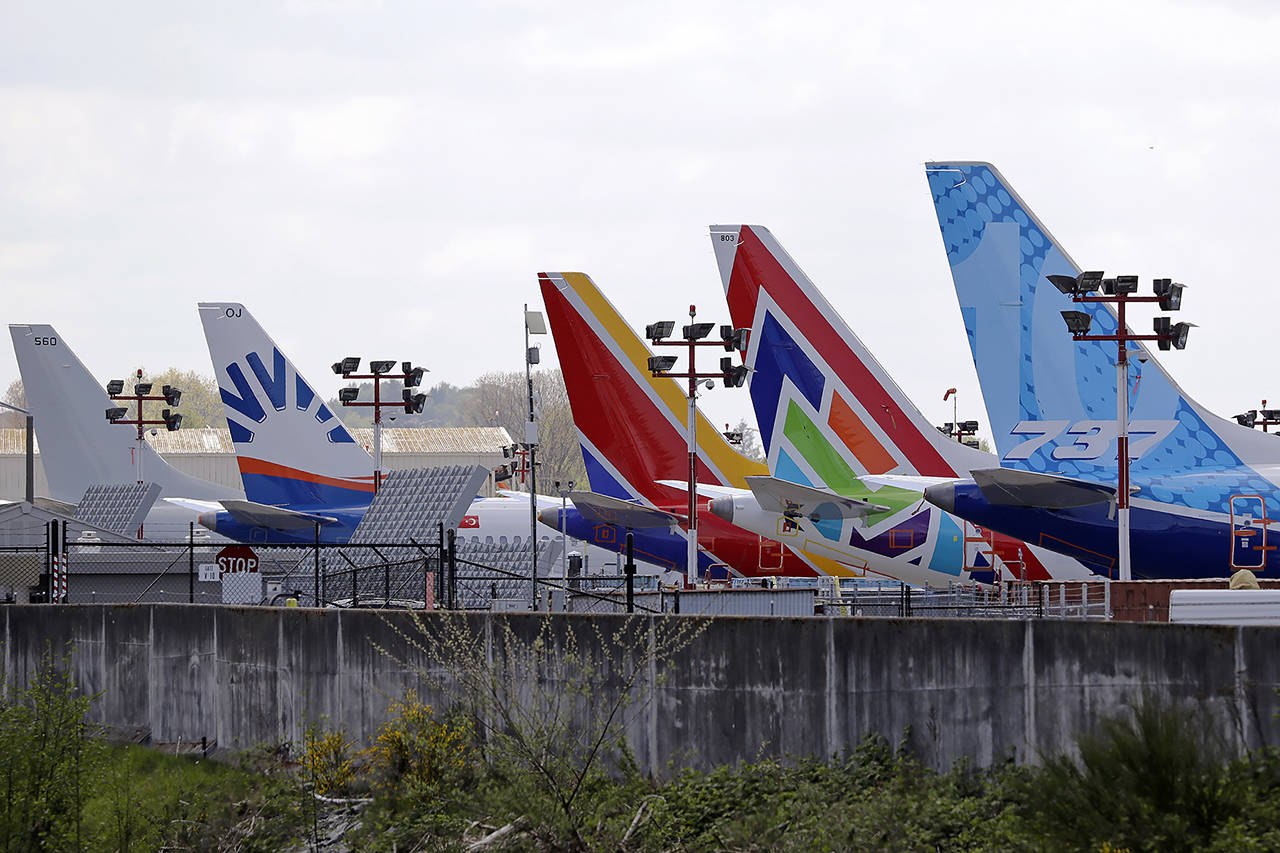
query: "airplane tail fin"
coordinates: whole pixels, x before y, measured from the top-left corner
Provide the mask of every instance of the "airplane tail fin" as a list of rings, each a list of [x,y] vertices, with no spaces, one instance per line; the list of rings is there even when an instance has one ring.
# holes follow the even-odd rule
[[[734,325],[753,329],[744,358],[751,372],[750,392],[772,472],[778,477],[807,485],[825,485],[838,490],[859,474],[901,474],[949,477],[991,464],[989,456],[948,438],[929,422],[900,389],[766,227],[744,225],[714,225],[709,229]]]
[[[91,484],[135,483],[137,476],[135,457],[138,447],[135,430],[106,420],[105,411],[116,404],[52,326],[44,324],[16,324],[9,327],[19,369],[41,451],[41,458],[52,499],[76,504]],[[163,495],[206,500],[239,497],[236,491],[180,472],[170,466],[144,440],[142,447],[143,479],[160,484]]]
[[[1089,316],[1092,334],[1113,334],[1119,325],[1110,305],[1074,302],[1045,277],[1052,275],[1075,276],[1082,271],[993,165],[979,162],[948,161],[925,164],[927,177],[1001,465],[1099,482],[1116,482],[1116,344],[1112,342],[1075,342],[1064,324],[1062,311],[1079,311]],[[1272,488],[1242,466],[1271,459],[1273,438],[1211,414],[1181,390],[1142,341],[1131,345],[1129,376],[1131,476],[1134,485],[1156,498],[1199,509],[1224,510],[1231,495]],[[1193,489],[1162,485],[1165,476],[1191,472],[1214,473]]]
[[[659,480],[684,480],[687,475],[687,395],[674,379],[651,376],[646,360],[653,354],[586,274],[571,272],[539,274],[539,281],[593,491],[622,499],[642,497],[655,502]],[[765,473],[764,467],[741,454],[698,412],[696,432],[700,452],[698,482],[745,487],[746,475]]]
[[[236,303],[199,303],[200,314],[248,500],[269,505],[330,506],[353,506],[370,503],[374,489],[371,458],[244,306]]]

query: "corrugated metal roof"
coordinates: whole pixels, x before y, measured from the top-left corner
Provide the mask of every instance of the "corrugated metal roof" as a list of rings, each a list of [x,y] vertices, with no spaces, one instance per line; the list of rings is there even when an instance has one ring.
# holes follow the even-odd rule
[[[512,445],[512,439],[503,427],[390,428],[383,429],[383,451],[391,453],[443,454],[479,454],[500,453],[502,447]],[[202,428],[198,429],[184,429],[174,432],[161,431],[147,439],[159,454],[234,454],[234,448],[228,432],[222,429]],[[0,455],[25,455],[25,428],[5,428],[0,430]],[[359,428],[351,430],[354,439],[363,446],[373,447],[373,428]],[[36,441],[36,453],[40,452]]]
[[[199,428],[195,429],[182,429],[172,432],[161,430],[155,435],[148,435],[148,441],[156,451],[162,455],[169,454],[234,454],[234,447],[227,430],[214,428]]]

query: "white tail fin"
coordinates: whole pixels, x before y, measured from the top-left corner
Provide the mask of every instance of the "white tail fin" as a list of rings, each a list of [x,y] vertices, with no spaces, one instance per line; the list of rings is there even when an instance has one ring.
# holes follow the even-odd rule
[[[98,382],[51,325],[9,325],[19,369],[40,447],[41,459],[49,485],[50,497],[72,503],[79,501],[90,484],[134,483],[138,477],[135,456],[138,446],[134,429],[106,421],[105,410],[115,405]],[[235,490],[179,472],[160,458],[145,441],[142,447],[144,480],[160,484],[164,496],[208,500],[241,497]]]
[[[352,506],[370,503],[373,495],[373,463],[366,452],[243,305],[235,303],[199,303],[200,314],[248,499],[264,504],[300,506]]]

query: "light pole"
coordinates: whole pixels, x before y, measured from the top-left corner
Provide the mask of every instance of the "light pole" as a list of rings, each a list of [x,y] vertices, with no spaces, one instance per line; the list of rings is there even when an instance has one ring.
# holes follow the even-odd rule
[[[153,382],[142,382],[143,370],[138,368],[132,394],[124,394],[124,380],[112,380],[107,383],[106,389],[110,400],[136,403],[136,413],[133,419],[127,419],[128,406],[106,408],[106,419],[113,424],[126,424],[135,426],[137,446],[135,456],[137,483],[143,483],[143,450],[145,427],[151,425],[164,425],[168,431],[176,431],[181,427],[182,415],[173,413],[167,408],[163,410],[160,419],[144,419],[143,401],[162,401],[175,409],[179,404],[182,393],[180,389],[163,384],[161,395],[152,395]]]
[[[1156,279],[1153,283],[1154,296],[1136,296],[1138,277],[1130,275],[1105,278],[1102,271],[1086,271],[1076,276],[1050,275],[1046,278],[1075,303],[1104,303],[1117,305],[1117,333],[1110,335],[1089,335],[1092,317],[1084,311],[1062,311],[1062,316],[1075,341],[1113,341],[1117,342],[1116,381],[1118,434],[1117,443],[1118,480],[1116,503],[1118,534],[1119,581],[1131,581],[1130,540],[1130,463],[1128,445],[1129,390],[1128,385],[1128,341],[1155,340],[1160,350],[1184,349],[1191,324],[1183,322],[1171,325],[1168,317],[1156,317],[1153,322],[1154,334],[1140,335],[1129,332],[1126,322],[1126,306],[1130,303],[1157,303],[1162,311],[1179,311],[1184,286],[1169,279]],[[1100,288],[1103,295],[1095,295]]]
[[[556,480],[553,485],[562,499],[562,507],[559,521],[562,540],[563,578],[567,584],[568,578],[568,557],[566,523],[567,507],[567,498],[574,488],[574,481],[570,480],[563,487],[561,481]]]
[[[25,499],[28,504],[34,504],[34,448],[33,415],[29,410],[1,401],[0,407],[25,415],[26,480],[26,494]]]
[[[536,346],[530,346],[529,335],[545,335],[547,330],[544,318],[540,312],[529,310],[526,303],[524,307],[525,354],[528,410],[528,420],[525,425],[525,442],[528,452],[530,510],[530,531],[531,575],[532,581],[530,607],[532,611],[537,611],[537,521],[536,472],[536,450],[539,440],[532,375],[532,365],[540,363],[540,349]]]
[[[682,328],[682,340],[665,341],[674,331],[674,321],[663,321],[646,326],[646,337],[653,346],[688,347],[688,371],[684,373],[670,373],[677,360],[677,356],[650,356],[647,364],[652,375],[687,379],[688,503],[687,561],[684,585],[689,586],[696,582],[698,569],[696,473],[697,455],[696,422],[696,390],[699,382],[706,380],[708,388],[713,387],[715,379],[721,379],[726,387],[741,387],[745,382],[749,369],[742,365],[734,365],[731,357],[721,358],[719,371],[699,374],[694,363],[698,346],[722,346],[726,352],[745,350],[749,329],[724,325],[720,326],[720,341],[704,340],[715,327],[714,323],[695,323],[696,306],[689,305],[690,323]]]
[[[401,401],[382,401],[380,394],[381,380],[392,378],[396,362],[392,360],[369,360],[371,374],[357,374],[361,359],[357,357],[347,357],[332,365],[333,372],[347,380],[373,380],[373,401],[358,401],[359,387],[346,387],[339,389],[338,396],[341,405],[349,407],[372,407],[374,411],[374,493],[379,490],[382,477],[381,468],[381,412],[383,408],[400,407],[407,414],[419,414],[423,411],[427,394],[413,393],[408,389],[417,387],[421,384],[426,368],[413,366],[410,361],[402,361],[400,374],[404,387]]]

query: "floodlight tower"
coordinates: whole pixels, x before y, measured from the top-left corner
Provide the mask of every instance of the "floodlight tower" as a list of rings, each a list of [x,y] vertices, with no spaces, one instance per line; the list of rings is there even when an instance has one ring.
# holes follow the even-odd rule
[[[530,335],[547,335],[547,328],[541,312],[530,311],[526,303],[524,307],[525,355],[528,407],[528,419],[525,425],[525,445],[527,449],[529,480],[530,513],[531,591],[530,610],[537,611],[537,540],[536,449],[539,442],[539,433],[532,376],[532,366],[540,362],[540,348],[529,344]]]
[[[1167,278],[1153,280],[1154,296],[1137,296],[1138,276],[1128,275],[1105,279],[1103,271],[1085,271],[1076,276],[1050,275],[1046,278],[1075,303],[1103,303],[1117,305],[1117,333],[1110,335],[1089,335],[1092,317],[1084,311],[1061,311],[1063,318],[1074,341],[1113,341],[1117,342],[1116,381],[1118,433],[1117,442],[1118,479],[1116,503],[1117,513],[1119,580],[1131,581],[1130,546],[1130,464],[1128,442],[1129,389],[1128,384],[1128,341],[1156,341],[1160,350],[1184,349],[1192,323],[1171,324],[1169,317],[1155,317],[1153,323],[1154,335],[1131,334],[1126,323],[1126,306],[1130,303],[1157,303],[1162,311],[1176,311],[1180,309],[1184,285]]]
[[[144,401],[162,401],[168,406],[175,408],[179,405],[182,393],[179,388],[163,384],[160,395],[152,395],[153,382],[142,382],[143,371],[140,367],[136,372],[132,394],[124,394],[124,380],[114,379],[107,383],[106,390],[111,400],[132,402],[136,404],[136,413],[133,419],[128,419],[128,406],[106,408],[106,419],[113,424],[126,424],[136,426],[136,439],[135,462],[138,484],[143,483],[143,446],[146,426],[163,425],[171,432],[181,428],[182,414],[173,413],[170,408],[162,410],[161,419],[144,419],[143,408]]]
[[[374,411],[374,493],[379,490],[382,477],[381,468],[381,412],[383,408],[402,407],[405,414],[419,414],[423,411],[427,395],[422,393],[414,393],[409,390],[421,385],[426,368],[415,366],[409,361],[402,361],[400,374],[392,374],[396,364],[395,360],[369,360],[371,374],[357,374],[361,359],[357,357],[347,357],[332,365],[333,372],[343,378],[356,380],[373,379],[373,401],[358,401],[359,387],[346,387],[339,389],[338,398],[342,406],[357,407],[371,407]],[[401,378],[404,386],[401,400],[382,401],[380,395],[380,384],[382,380],[394,376]]]
[[[697,447],[696,430],[696,396],[698,383],[705,380],[708,388],[714,387],[714,379],[721,379],[725,387],[740,387],[745,383],[749,369],[743,365],[734,365],[731,355],[721,358],[719,372],[697,373],[695,362],[697,348],[701,346],[722,346],[726,352],[745,350],[750,329],[720,325],[720,341],[704,340],[715,327],[715,323],[695,323],[696,306],[689,305],[690,323],[682,328],[682,340],[667,341],[674,331],[674,321],[663,321],[646,326],[646,337],[653,346],[688,347],[688,371],[683,373],[671,373],[678,356],[652,356],[648,358],[648,366],[652,375],[688,379],[688,418],[687,425],[688,455],[688,540],[685,585],[689,586],[697,580],[697,507],[696,484]]]

